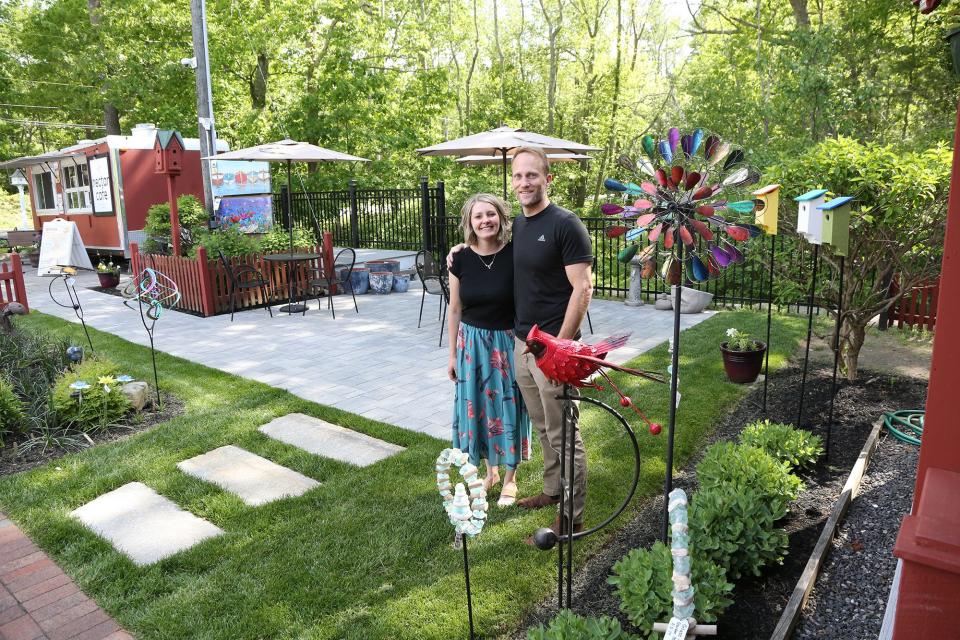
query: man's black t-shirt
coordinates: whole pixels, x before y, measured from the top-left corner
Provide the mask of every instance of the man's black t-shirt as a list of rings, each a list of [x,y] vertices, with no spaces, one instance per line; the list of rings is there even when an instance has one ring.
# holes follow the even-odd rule
[[[481,257],[469,247],[454,254],[450,272],[460,280],[459,294],[462,306],[461,318],[464,323],[483,329],[506,330],[512,329],[515,315],[513,282],[514,278],[513,246],[509,242],[496,254]],[[492,264],[491,268],[484,266]]]
[[[584,225],[574,213],[552,203],[533,217],[518,215],[513,224],[514,264],[514,300],[516,308],[515,332],[518,338],[524,339],[534,324],[555,336],[560,330],[573,289],[565,272],[566,265],[592,262],[592,248],[589,235]]]

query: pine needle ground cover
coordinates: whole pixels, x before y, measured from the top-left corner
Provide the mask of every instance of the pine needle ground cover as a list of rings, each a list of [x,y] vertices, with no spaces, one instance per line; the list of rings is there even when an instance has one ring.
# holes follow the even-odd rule
[[[183,638],[437,639],[468,636],[461,551],[451,548],[452,533],[434,485],[433,462],[446,442],[300,399],[287,392],[163,354],[157,354],[162,386],[185,401],[184,414],[147,432],[64,457],[32,471],[0,479],[0,506],[100,604],[140,639]],[[489,524],[469,547],[477,632],[490,637],[513,629],[522,615],[555,589],[555,554],[526,547],[523,537],[554,519],[550,510],[531,513],[491,508]],[[109,491],[133,481],[142,482],[185,509],[225,530],[224,534],[151,566],[139,568],[71,517],[68,512]],[[747,391],[725,380],[718,346],[729,326],[759,336],[765,333],[766,314],[742,311],[722,313],[681,334],[681,402],[675,448],[675,464],[680,467],[700,446],[715,421]],[[233,495],[178,471],[175,463],[231,443],[317,480],[323,485],[301,496],[250,508]],[[276,417],[298,411],[406,447],[406,451],[363,469],[314,455],[264,437],[256,429]],[[589,456],[588,527],[610,513],[623,497],[632,464],[629,441],[617,424],[595,407],[582,406],[582,426]],[[151,379],[149,350],[100,331],[93,336],[98,352],[124,365],[133,375]],[[650,496],[662,489],[667,428],[658,438],[640,431],[642,469],[638,496]],[[653,420],[666,422],[669,387],[622,377],[616,379]],[[804,334],[804,318],[774,317],[771,368],[782,367]],[[77,326],[34,312],[21,326],[80,339]],[[531,495],[542,487],[542,462],[536,456],[519,471],[520,495]],[[664,372],[670,359],[665,343],[631,362],[631,366]],[[577,545],[578,564],[613,531],[607,531]]]

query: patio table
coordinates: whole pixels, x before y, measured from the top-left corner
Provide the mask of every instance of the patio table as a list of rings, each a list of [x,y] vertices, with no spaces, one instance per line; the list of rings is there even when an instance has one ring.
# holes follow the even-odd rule
[[[294,280],[299,272],[299,269],[295,271],[293,266],[297,263],[321,259],[321,255],[316,253],[279,253],[265,255],[264,259],[271,262],[281,262],[287,264],[288,294],[288,304],[284,306],[280,307],[279,311],[289,313],[305,313],[308,307],[305,303],[300,303],[294,304],[293,290],[294,286]]]

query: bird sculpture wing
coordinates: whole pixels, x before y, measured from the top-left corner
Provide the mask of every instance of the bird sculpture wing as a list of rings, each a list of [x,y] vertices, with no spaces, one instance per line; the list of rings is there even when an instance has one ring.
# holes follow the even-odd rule
[[[570,357],[575,358],[592,363],[598,366],[604,366],[622,372],[646,378],[656,382],[665,382],[664,378],[656,373],[634,369],[617,365],[597,357],[585,354],[575,353],[571,353]]]
[[[628,333],[611,336],[599,342],[589,345],[594,353],[599,357],[626,344],[631,334]]]

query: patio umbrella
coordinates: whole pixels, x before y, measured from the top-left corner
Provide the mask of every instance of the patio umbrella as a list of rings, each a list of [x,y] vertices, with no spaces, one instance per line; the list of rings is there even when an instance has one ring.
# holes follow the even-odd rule
[[[538,147],[547,153],[574,154],[601,151],[602,148],[587,145],[510,127],[500,127],[492,130],[459,138],[416,150],[420,155],[433,156],[453,155],[458,156],[467,156],[478,155],[501,160],[503,175],[503,196],[507,198],[507,157],[513,154],[518,147]]]
[[[459,164],[472,166],[483,165],[502,164],[502,159],[494,156],[476,155],[457,157],[455,161]],[[583,160],[587,161],[592,160],[591,156],[583,154],[563,153],[546,153],[551,164],[559,162],[577,162]],[[512,162],[513,156],[507,155],[507,161]]]
[[[290,254],[293,254],[292,195],[291,185],[291,162],[336,162],[347,161],[370,162],[367,159],[327,149],[308,143],[285,139],[280,141],[232,151],[204,158],[206,160],[243,160],[276,162],[281,161],[286,162],[287,188],[287,223],[289,231]],[[291,287],[291,298],[289,307],[293,308]]]

